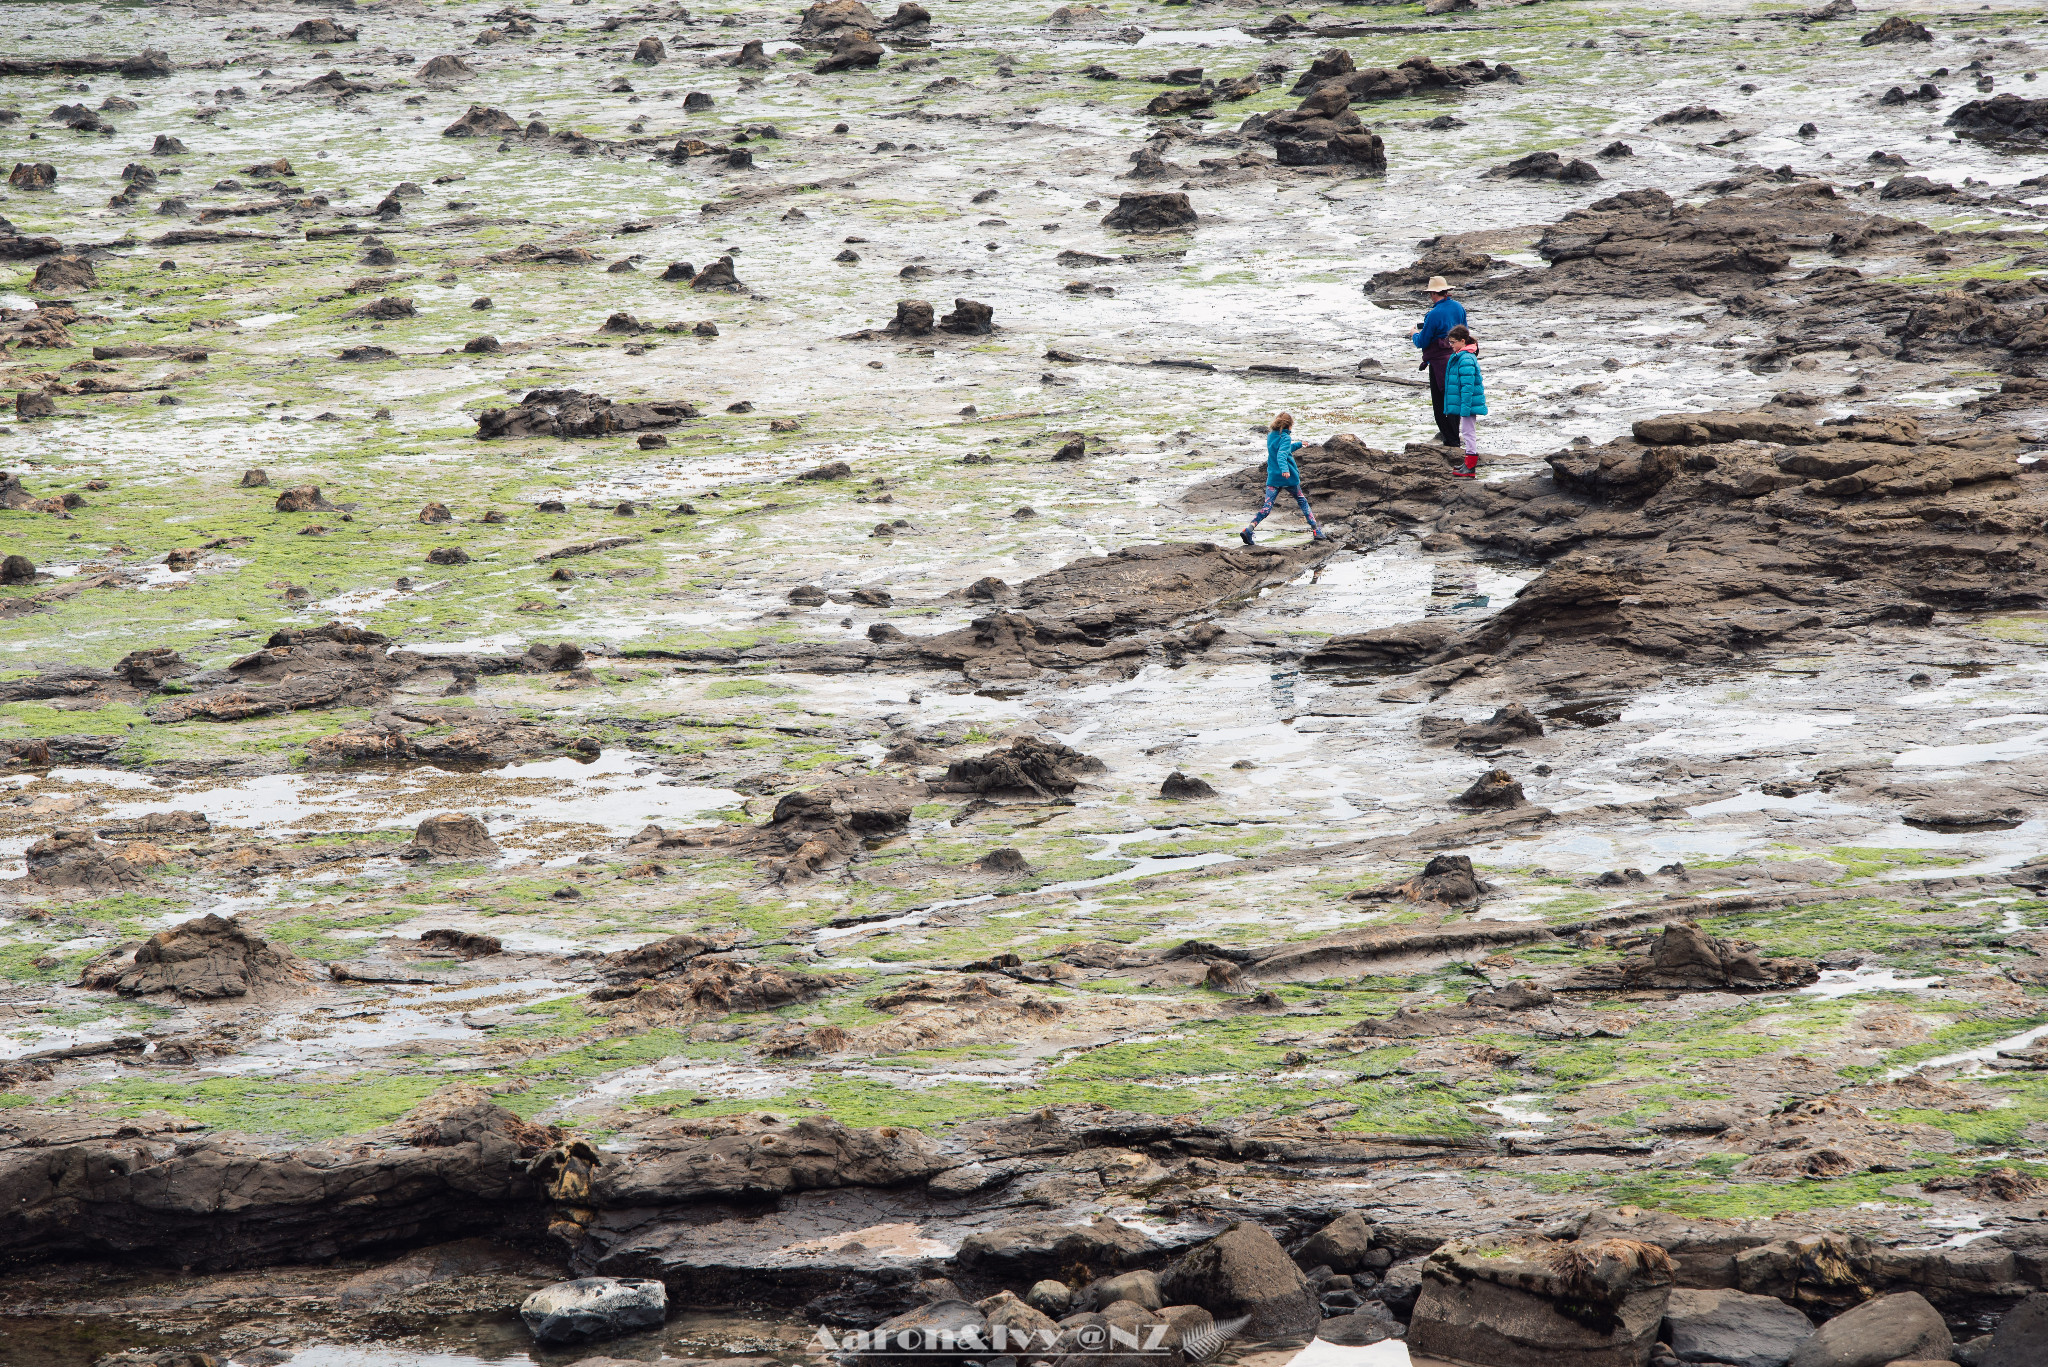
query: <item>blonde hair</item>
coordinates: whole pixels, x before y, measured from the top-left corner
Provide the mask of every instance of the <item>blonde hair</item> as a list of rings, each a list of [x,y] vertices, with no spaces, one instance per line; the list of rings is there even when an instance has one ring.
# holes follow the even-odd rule
[[[1270,431],[1291,431],[1294,420],[1291,414],[1283,411],[1279,413],[1273,418],[1269,428]]]

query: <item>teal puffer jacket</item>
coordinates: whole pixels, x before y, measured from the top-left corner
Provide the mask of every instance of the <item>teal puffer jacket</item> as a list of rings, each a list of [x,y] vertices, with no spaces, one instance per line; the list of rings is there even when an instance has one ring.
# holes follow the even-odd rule
[[[1453,354],[1447,364],[1444,389],[1444,413],[1456,415],[1484,415],[1488,412],[1481,373],[1476,354],[1461,351]]]

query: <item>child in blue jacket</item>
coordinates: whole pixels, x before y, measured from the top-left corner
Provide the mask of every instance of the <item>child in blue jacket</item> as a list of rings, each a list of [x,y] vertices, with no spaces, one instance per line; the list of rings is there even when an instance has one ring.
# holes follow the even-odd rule
[[[1460,325],[1450,328],[1445,338],[1453,348],[1446,367],[1444,387],[1444,413],[1457,416],[1464,457],[1464,469],[1452,473],[1459,478],[1475,478],[1479,457],[1476,447],[1476,417],[1487,414],[1483,381],[1478,362],[1478,344],[1466,326]]]
[[[1267,438],[1267,457],[1263,503],[1252,521],[1240,532],[1241,539],[1246,546],[1254,545],[1254,529],[1272,512],[1277,495],[1284,488],[1292,493],[1316,541],[1326,540],[1301,487],[1301,475],[1294,456],[1303,444],[1292,439],[1292,415],[1282,411],[1272,419]]]

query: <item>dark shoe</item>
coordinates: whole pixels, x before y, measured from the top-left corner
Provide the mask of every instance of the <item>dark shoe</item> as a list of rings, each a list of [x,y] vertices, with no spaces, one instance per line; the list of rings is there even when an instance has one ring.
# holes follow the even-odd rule
[[[1312,531],[1312,541],[1319,542],[1327,542],[1331,540],[1323,531],[1319,526]]]
[[[1240,531],[1240,536],[1244,545],[1249,546],[1254,546],[1255,544],[1253,533],[1249,529]]]

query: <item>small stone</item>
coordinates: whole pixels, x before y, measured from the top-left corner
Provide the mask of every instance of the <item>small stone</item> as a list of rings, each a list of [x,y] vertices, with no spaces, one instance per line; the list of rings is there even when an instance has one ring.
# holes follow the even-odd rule
[[[660,1326],[666,1319],[667,1293],[662,1283],[654,1280],[593,1277],[551,1285],[529,1295],[520,1306],[520,1316],[536,1339],[543,1343],[578,1343],[613,1337],[632,1331]],[[573,898],[581,895],[573,889],[564,888]]]

